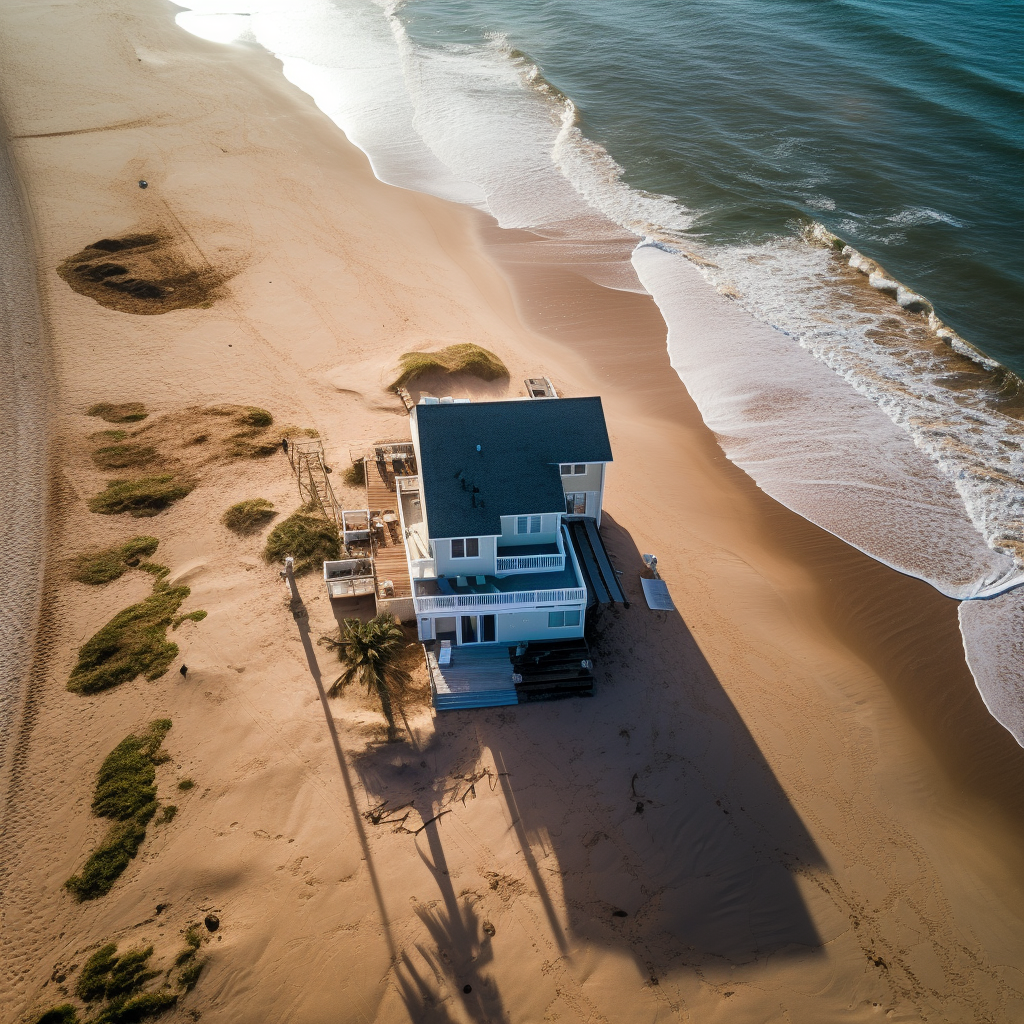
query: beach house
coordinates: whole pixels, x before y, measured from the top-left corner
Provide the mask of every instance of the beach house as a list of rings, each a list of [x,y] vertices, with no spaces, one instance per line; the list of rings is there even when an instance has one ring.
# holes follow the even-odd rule
[[[564,667],[591,688],[589,653],[583,640],[588,607],[623,598],[599,535],[606,474],[612,455],[600,397],[486,402],[421,402],[409,414],[418,475],[395,479],[419,639],[426,644],[438,708],[519,702],[525,695],[559,696],[582,688],[571,686]],[[532,685],[531,668],[545,661],[547,687]]]

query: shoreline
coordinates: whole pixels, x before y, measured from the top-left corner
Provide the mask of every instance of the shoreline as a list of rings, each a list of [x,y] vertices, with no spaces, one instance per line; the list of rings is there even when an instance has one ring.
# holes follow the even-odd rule
[[[551,238],[520,228],[531,243],[513,245],[609,288],[652,293],[665,321],[672,365],[698,403],[703,421],[721,440],[722,447],[771,497],[884,565],[924,581],[951,598],[975,600],[1020,590],[1001,604],[1012,606],[1010,612],[963,611],[958,628],[977,689],[996,719],[1024,747],[1024,717],[1014,684],[1015,654],[1001,658],[985,646],[1002,621],[1018,622],[1024,614],[1012,523],[996,535],[982,525],[1003,520],[979,511],[988,502],[1005,505],[1013,495],[982,482],[1007,479],[1008,466],[985,469],[948,442],[945,426],[929,405],[894,406],[878,392],[885,370],[833,352],[822,338],[796,348],[781,336],[790,330],[750,309],[738,309],[742,295],[716,265],[694,256],[699,272],[677,257],[675,267],[651,258],[651,250],[677,251],[667,244],[645,242],[618,227],[608,213],[576,210],[578,234]],[[398,131],[413,155],[404,154],[364,112],[366,73],[332,70],[296,59],[303,49],[301,26],[283,55],[285,77],[297,83],[343,131],[354,131],[376,177],[382,182],[436,196],[458,195],[470,208],[483,209],[487,202],[454,172],[423,152],[420,138],[401,113],[388,127]],[[847,246],[835,266],[837,294],[860,295],[858,309],[877,318],[903,312],[891,290],[912,294],[875,264]],[[972,350],[930,313],[926,325],[909,320],[890,339],[905,331],[955,378],[963,374],[977,385],[1000,365],[984,358],[961,359]],[[787,417],[772,415],[778,389],[765,383],[780,378],[790,395]],[[243,31],[248,45],[290,38],[279,31]],[[385,44],[381,55],[369,46],[376,74],[394,74]],[[838,239],[819,225],[814,234],[817,249],[837,248]],[[1013,421],[976,409],[993,431]],[[382,87],[401,108],[404,98],[400,87],[389,81]],[[501,264],[501,252],[510,248],[498,231],[491,254]],[[860,452],[877,452],[874,469],[864,464]],[[499,201],[511,199],[498,189]]]
[[[516,757],[517,786],[541,769],[521,752],[587,720],[601,745],[616,741],[622,715],[638,751],[608,756],[622,777],[662,756],[654,735],[663,721],[697,744],[704,728],[738,751],[756,748],[830,867],[800,897],[837,962],[805,970],[840,971],[862,999],[874,995],[905,1006],[925,1005],[853,960],[857,937],[834,916],[838,890],[852,887],[871,907],[882,907],[885,884],[863,882],[858,871],[900,876],[902,862],[885,837],[902,835],[918,866],[891,891],[920,887],[946,903],[939,935],[993,930],[981,959],[1013,963],[1013,908],[1024,901],[1008,884],[1020,862],[1022,772],[1015,743],[987,713],[963,661],[955,603],[859,553],[774,502],[722,454],[668,361],[662,320],[649,296],[610,292],[553,263],[480,264],[480,253],[515,244],[480,213],[376,182],[363,155],[281,75],[273,57],[191,41],[156,4],[128,21],[161,92],[190,90],[203,116],[125,141],[110,137],[24,146],[42,225],[38,240],[62,394],[54,431],[64,481],[51,561],[140,526],[159,532],[174,579],[186,579],[210,617],[175,636],[199,682],[196,689],[164,679],[82,699],[62,691],[73,648],[141,590],[128,578],[92,594],[65,582],[51,596],[51,657],[37,685],[42,709],[26,745],[37,788],[17,794],[21,823],[54,806],[64,813],[27,826],[12,864],[14,910],[32,906],[32,941],[0,986],[21,1007],[37,1006],[53,959],[132,929],[166,893],[184,913],[215,903],[230,926],[195,997],[209,1020],[244,1020],[259,1005],[268,1020],[312,1020],[343,996],[374,1020],[401,1020],[394,965],[370,948],[380,933],[362,886],[365,872],[322,748],[323,720],[283,606],[269,599],[276,575],[209,520],[251,484],[214,470],[193,499],[141,525],[91,516],[81,504],[101,478],[83,456],[89,402],[137,397],[159,415],[192,402],[256,401],[284,421],[317,426],[339,460],[353,441],[401,423],[380,386],[396,354],[443,337],[493,346],[516,377],[544,371],[573,394],[602,394],[616,454],[606,499],[620,561],[655,549],[682,616],[683,630],[636,607],[613,632],[594,704],[526,708],[509,724],[490,714],[437,720],[460,733],[446,755],[429,716],[414,719],[416,737],[449,778]],[[549,891],[551,928],[592,971],[617,1020],[639,999],[658,1006],[656,989],[595,951],[603,940],[570,898],[575,855],[563,839],[597,812],[565,820],[530,798],[531,834],[518,837],[492,794],[453,814],[443,833],[448,869],[468,884],[487,865],[516,877],[525,894],[503,904],[499,946],[488,968],[515,1019],[536,1019],[533,986],[546,990],[526,937],[546,876],[563,872],[565,892]],[[211,797],[191,802],[105,900],[76,908],[58,889],[97,828],[82,804],[97,759],[142,719],[171,714],[175,768],[205,773]],[[63,253],[152,217],[156,196],[207,253],[224,253],[240,267],[221,305],[157,317],[114,315],[71,293],[50,271]],[[439,858],[432,830],[421,848],[375,832],[364,855],[381,857],[394,932],[408,951],[428,933],[407,899],[436,900],[439,877],[420,863]],[[366,737],[373,710],[348,697],[332,708],[367,801],[386,779],[397,793],[403,785]],[[686,969],[660,952],[661,993],[672,989],[695,1014],[721,1005],[721,994],[686,980]],[[292,976],[326,938],[366,976],[332,979],[317,960],[318,992]],[[760,962],[768,989],[808,1022],[827,1005],[798,994],[805,982]],[[146,146],[163,164],[145,195],[103,180],[134,167]],[[286,510],[292,487],[283,467],[268,462],[250,473]],[[591,861],[584,875],[606,895],[629,903],[630,884]],[[103,61],[112,27],[97,17],[74,59]],[[624,849],[643,847],[630,821],[612,816],[601,827]],[[239,137],[232,122],[252,88],[265,104]],[[269,851],[278,832],[293,833],[300,868],[275,875],[294,855]],[[333,621],[309,580],[302,587],[318,629]],[[743,793],[746,777],[718,764],[719,792]],[[55,175],[70,176],[83,199],[53,200]],[[735,1020],[754,1019],[767,1005],[749,988]],[[114,95],[137,74],[109,56]],[[546,866],[520,871],[508,838]],[[1005,900],[1004,910],[971,906],[978,889]],[[5,951],[9,952],[23,922],[5,914]],[[879,943],[896,943],[894,917],[878,925]],[[570,958],[559,983],[583,995]],[[41,51],[48,42],[23,24],[19,37]],[[643,940],[611,939],[639,961]],[[265,981],[241,968],[255,956],[268,969]],[[249,221],[248,251],[231,224]],[[66,97],[75,65],[52,88]],[[31,86],[22,81],[11,106],[29,99]],[[536,791],[560,795],[560,783],[547,780]],[[232,167],[212,151],[220,138]],[[683,788],[664,797],[686,807]]]

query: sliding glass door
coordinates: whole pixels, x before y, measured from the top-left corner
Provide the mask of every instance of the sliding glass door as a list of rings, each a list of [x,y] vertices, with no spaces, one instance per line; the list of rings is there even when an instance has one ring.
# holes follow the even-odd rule
[[[461,617],[461,637],[460,641],[462,645],[478,643],[491,643],[496,641],[496,628],[495,615],[491,614],[485,615],[470,615]]]

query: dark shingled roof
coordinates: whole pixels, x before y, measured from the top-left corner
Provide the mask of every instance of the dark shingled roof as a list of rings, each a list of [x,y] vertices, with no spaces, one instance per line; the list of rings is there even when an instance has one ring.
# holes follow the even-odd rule
[[[434,538],[497,535],[501,533],[500,516],[565,511],[565,504],[558,463],[576,462],[608,462],[613,460],[600,397],[560,399],[415,406],[420,452],[420,476],[430,536]]]

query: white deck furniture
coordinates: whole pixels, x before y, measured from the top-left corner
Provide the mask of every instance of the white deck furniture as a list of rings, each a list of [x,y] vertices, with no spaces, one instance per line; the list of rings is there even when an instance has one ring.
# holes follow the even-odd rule
[[[330,599],[336,599],[374,594],[374,579],[372,561],[368,559],[345,559],[323,562],[324,579]]]

